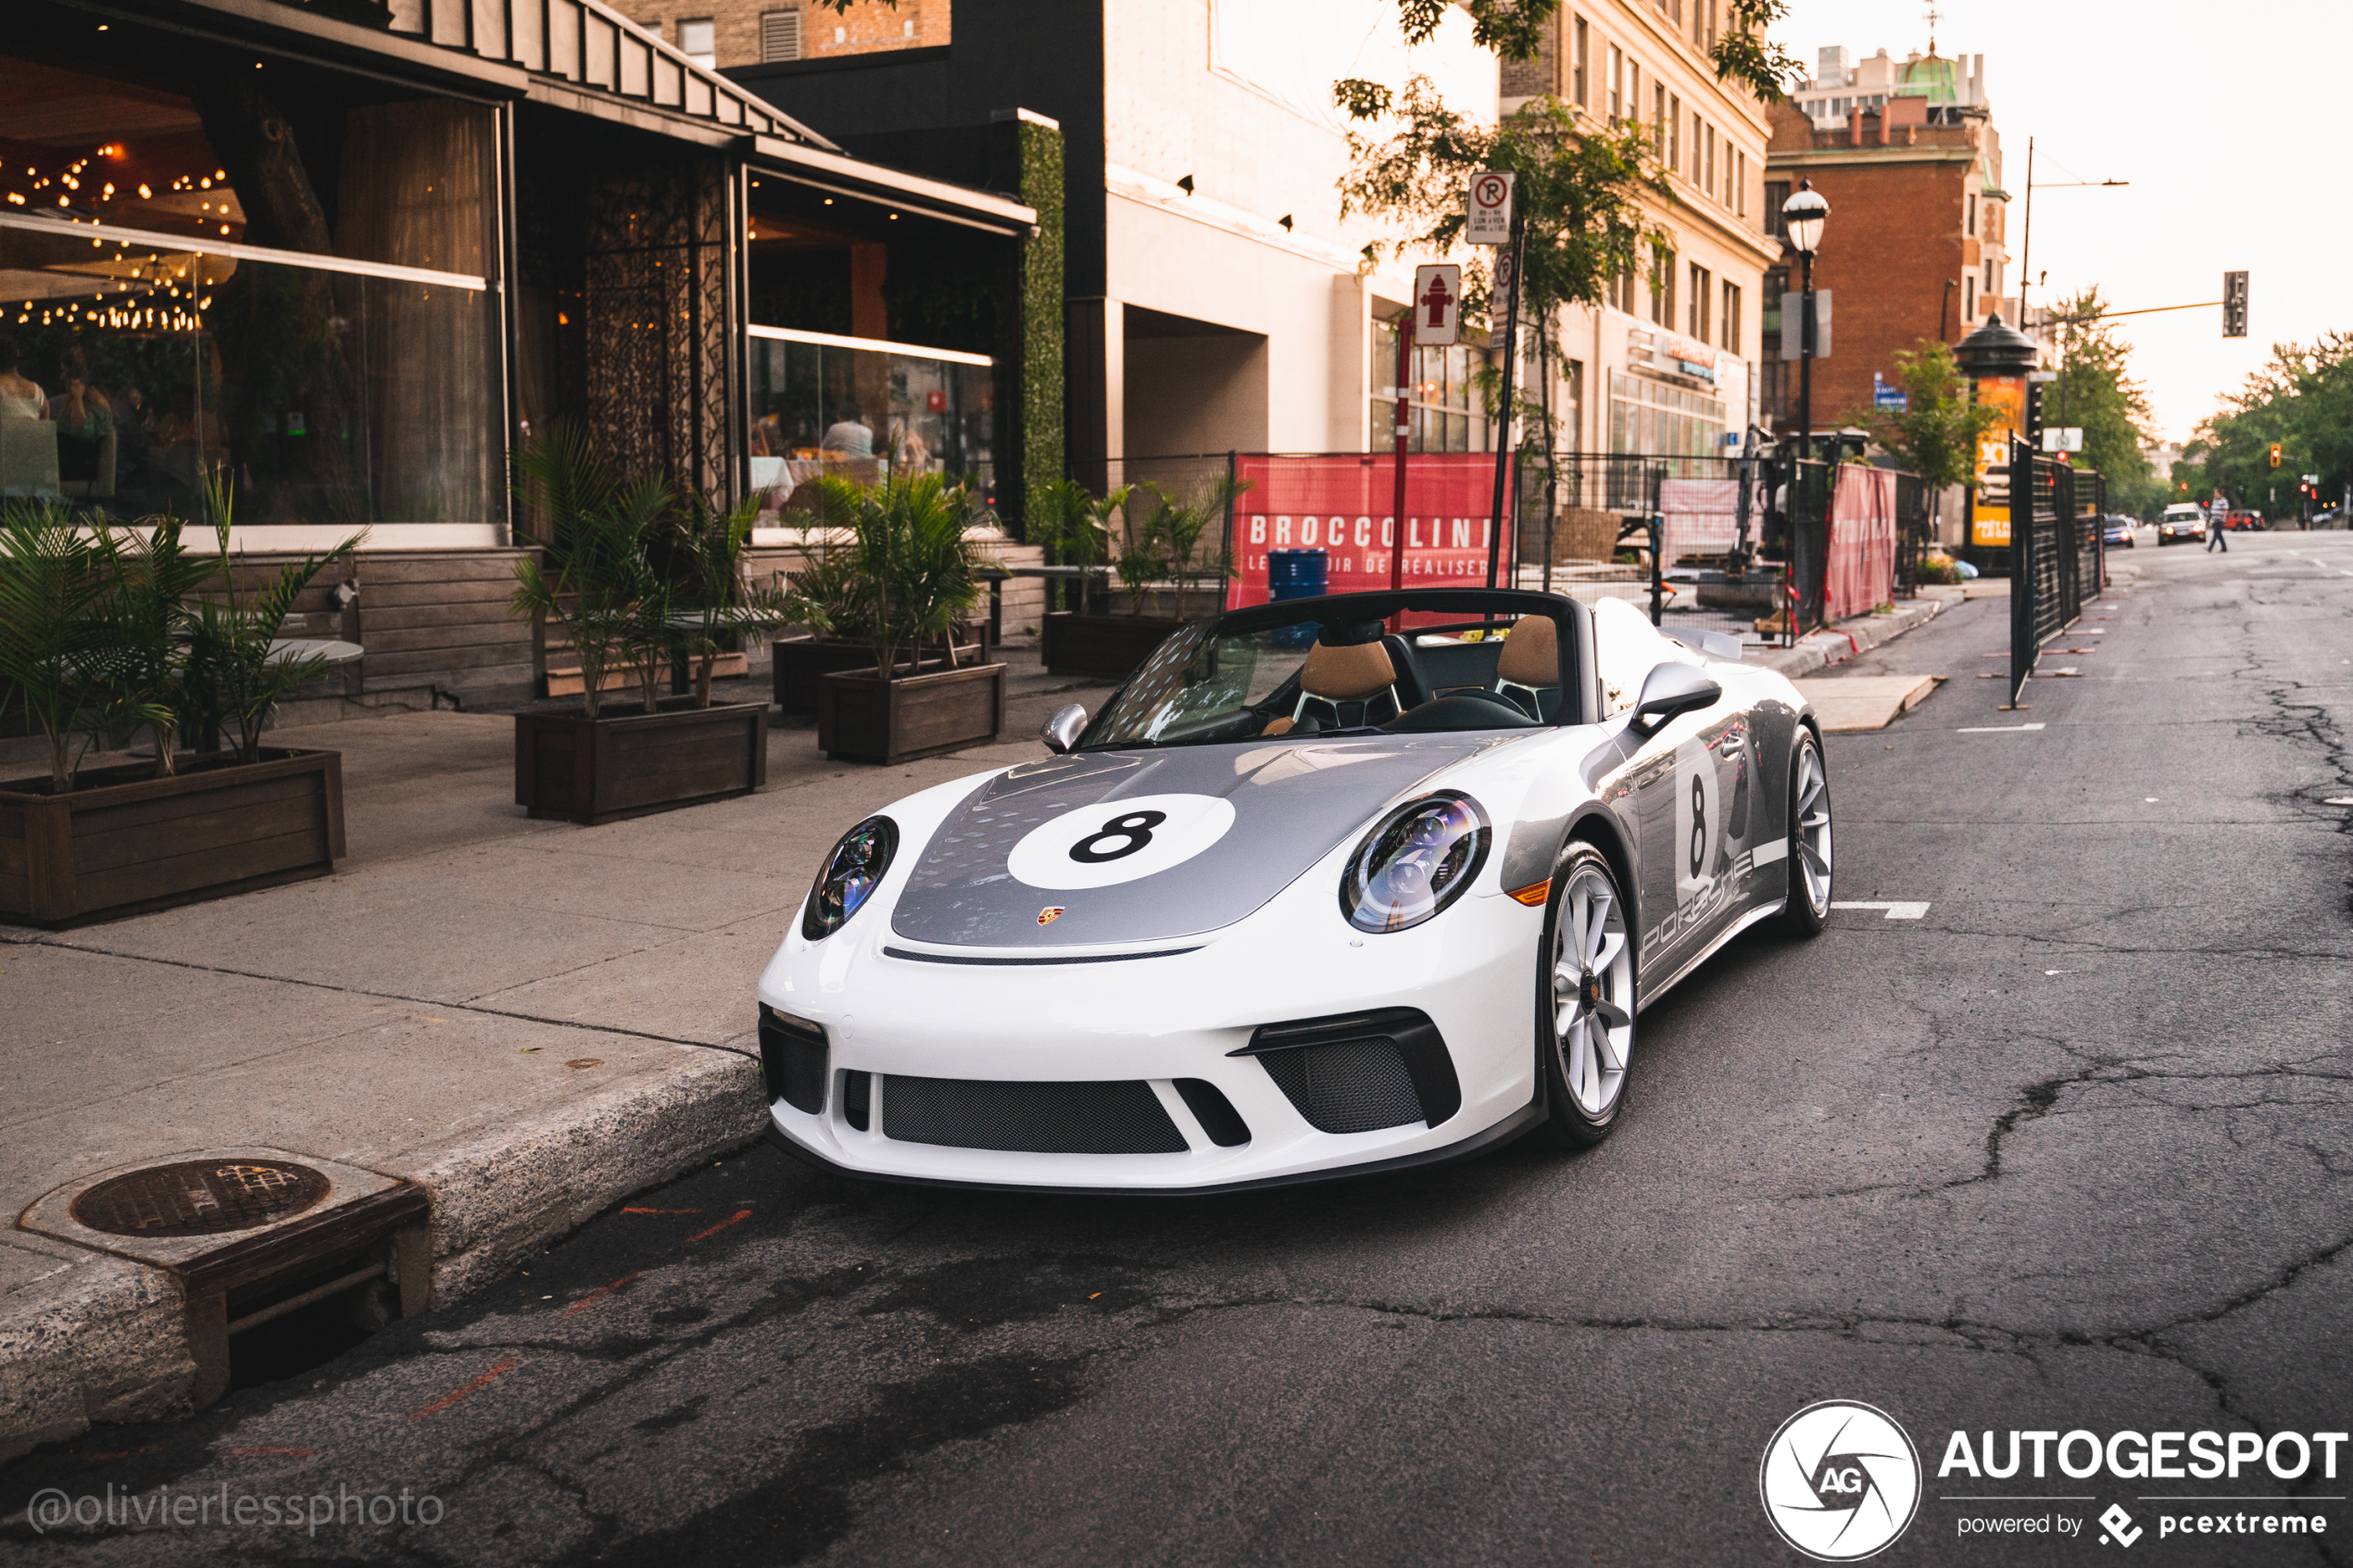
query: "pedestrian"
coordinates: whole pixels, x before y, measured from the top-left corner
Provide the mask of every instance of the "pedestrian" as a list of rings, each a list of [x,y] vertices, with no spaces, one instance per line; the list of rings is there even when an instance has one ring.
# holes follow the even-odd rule
[[[2225,530],[2226,512],[2221,507],[2210,507],[2207,512],[2207,553],[2211,553],[2218,544],[2225,554],[2229,547]]]

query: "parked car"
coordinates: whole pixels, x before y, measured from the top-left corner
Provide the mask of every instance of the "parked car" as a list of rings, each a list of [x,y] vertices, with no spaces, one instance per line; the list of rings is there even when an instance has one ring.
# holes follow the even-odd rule
[[[1176,631],[1098,714],[1066,707],[1046,725],[1047,757],[911,795],[853,827],[829,853],[756,990],[772,1138],[798,1156],[855,1175],[937,1185],[1135,1193],[1234,1190],[1450,1160],[1531,1132],[1567,1148],[1598,1144],[1620,1120],[1639,1013],[1743,930],[1778,916],[1799,936],[1820,931],[1831,906],[1831,821],[1822,746],[1805,696],[1718,633],[1661,633],[1631,605],[1504,590],[1439,589],[1303,598],[1234,610]]]
[[[2248,510],[2233,510],[2226,515],[2224,526],[2227,531],[2263,531],[2269,528],[2269,521],[2259,512]]]
[[[2136,547],[2134,520],[2119,514],[2109,514],[2104,519],[2103,540],[2105,545],[2130,548]]]

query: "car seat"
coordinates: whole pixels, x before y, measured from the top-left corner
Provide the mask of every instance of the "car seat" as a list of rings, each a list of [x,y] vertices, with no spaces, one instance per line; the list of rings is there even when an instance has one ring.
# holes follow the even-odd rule
[[[1395,688],[1397,674],[1390,654],[1379,641],[1338,645],[1329,644],[1318,638],[1300,670],[1300,694],[1290,715],[1277,718],[1260,733],[1269,735],[1285,734],[1302,720],[1313,718],[1337,729],[1385,722],[1399,716],[1401,709]]]
[[[1557,712],[1561,692],[1556,622],[1548,615],[1536,614],[1521,617],[1505,635],[1498,659],[1495,693],[1538,721],[1547,721],[1554,715],[1546,710],[1548,697],[1553,713]]]

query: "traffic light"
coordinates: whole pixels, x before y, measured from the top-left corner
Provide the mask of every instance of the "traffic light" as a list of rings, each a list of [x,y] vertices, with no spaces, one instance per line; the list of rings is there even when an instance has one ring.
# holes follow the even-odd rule
[[[2028,443],[2039,449],[2043,421],[2044,383],[2030,381],[2025,389],[2024,418],[2025,429],[2021,433]]]
[[[2275,470],[2282,466],[2283,452],[2282,444],[2275,442],[2269,445],[2269,466]]]
[[[2227,271],[2224,275],[2223,323],[2222,335],[2226,338],[2247,336],[2248,275],[2246,271]]]

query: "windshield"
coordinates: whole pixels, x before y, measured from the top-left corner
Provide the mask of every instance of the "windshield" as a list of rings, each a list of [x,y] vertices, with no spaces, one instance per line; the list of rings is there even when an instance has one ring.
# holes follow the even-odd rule
[[[1274,626],[1236,627],[1230,621],[1195,623],[1172,633],[1092,721],[1078,744],[1080,749],[1171,746],[1346,733],[1529,728],[1557,721],[1561,700],[1554,620],[1550,616],[1498,616],[1459,624],[1418,627],[1395,634],[1381,621],[1307,620]],[[1505,646],[1516,636],[1525,639],[1507,659]]]

